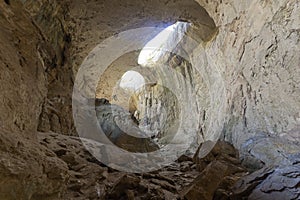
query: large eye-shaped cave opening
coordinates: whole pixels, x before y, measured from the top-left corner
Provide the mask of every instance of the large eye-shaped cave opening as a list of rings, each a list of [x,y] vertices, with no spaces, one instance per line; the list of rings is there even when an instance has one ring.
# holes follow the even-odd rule
[[[156,150],[170,143],[188,143],[196,145],[206,140],[214,140],[205,135],[204,133],[209,125],[209,120],[207,114],[210,103],[210,96],[208,88],[201,74],[201,70],[192,65],[192,50],[202,44],[201,37],[197,41],[193,40],[198,36],[193,34],[193,39],[190,38],[191,33],[197,32],[192,23],[180,21],[169,25],[148,41],[142,49],[124,54],[113,62],[101,75],[96,90],[96,98],[104,103],[96,105],[97,114],[101,127],[110,140],[115,144],[129,151],[138,152],[149,152],[149,146],[152,146],[151,151]],[[111,117],[107,117],[107,109],[101,109],[101,107],[110,107]],[[109,124],[115,128],[107,128]],[[191,39],[192,43],[187,40]]]
[[[245,199],[300,200],[300,194],[300,0],[253,0],[249,1],[223,0],[0,0],[0,200],[20,199],[34,200],[81,199],[150,199],[161,200],[165,199],[204,200]]]
[[[160,168],[169,164],[177,159],[181,155],[186,154],[193,155],[202,142],[209,141],[209,145],[203,147],[201,157],[205,156],[212,149],[222,132],[224,115],[225,90],[221,75],[217,67],[206,54],[205,46],[214,40],[217,30],[215,23],[202,6],[193,1],[185,1],[181,4],[186,10],[179,9],[178,4],[173,2],[168,2],[160,7],[161,11],[157,12],[157,7],[153,10],[149,10],[140,18],[122,26],[117,33],[98,44],[88,55],[78,71],[73,96],[74,107],[76,127],[81,137],[94,140],[104,145],[112,158],[105,160],[101,153],[94,156],[108,165],[114,160],[115,155],[119,154],[117,163],[125,161],[126,165],[117,165],[117,169],[135,171],[147,171]],[[90,109],[86,104],[89,100],[93,101],[96,97],[94,107]],[[134,165],[135,160],[148,163],[144,165]],[[128,162],[127,158],[132,156],[133,162]],[[151,168],[145,168],[150,163]],[[109,21],[111,19],[100,19]],[[121,24],[117,23],[113,27]]]

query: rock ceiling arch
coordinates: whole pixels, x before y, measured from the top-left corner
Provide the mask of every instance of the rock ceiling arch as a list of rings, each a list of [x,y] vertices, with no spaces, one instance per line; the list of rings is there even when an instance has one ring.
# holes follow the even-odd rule
[[[126,30],[144,27],[160,27],[164,28],[178,21],[184,21],[191,22],[196,28],[200,39],[205,41],[209,40],[216,31],[216,27],[214,22],[203,7],[201,7],[195,0],[165,0],[161,1],[157,0],[142,0],[138,1],[134,0],[122,1],[116,0],[108,1],[87,1],[85,2],[78,0],[71,2],[70,11],[70,19],[72,22],[72,28],[76,30],[73,34],[72,38],[73,46],[76,47],[71,50],[74,60],[75,72],[83,60],[93,48],[106,38]]]

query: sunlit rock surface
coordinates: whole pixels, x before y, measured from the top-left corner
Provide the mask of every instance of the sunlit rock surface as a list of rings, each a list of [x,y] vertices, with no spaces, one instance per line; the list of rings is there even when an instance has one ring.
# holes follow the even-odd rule
[[[148,1],[140,0],[86,1],[6,0],[0,2],[0,64],[1,70],[0,85],[1,89],[0,146],[0,199],[119,199],[123,197],[128,199],[143,198],[173,199],[177,198],[196,199],[200,197],[208,199],[299,199],[299,174],[300,72],[299,20],[300,6],[298,0],[266,1],[253,0],[249,1],[230,0],[216,1],[178,1]],[[196,127],[195,131],[186,132],[179,138],[185,141],[195,140],[195,148],[203,139],[223,139],[233,144],[240,154],[239,159],[235,151],[226,151],[234,147],[221,148],[216,145],[216,150],[200,159],[196,153],[194,160],[186,155],[173,164],[160,171],[143,174],[130,174],[119,172],[104,166],[86,151],[79,140],[73,123],[71,102],[72,88],[77,72],[84,59],[94,47],[107,38],[129,29],[147,26],[168,27],[178,21],[188,22],[186,35],[196,41],[196,45],[189,48],[186,61],[175,55],[163,54],[167,62],[161,62],[179,70],[179,74],[185,74],[187,78],[160,79],[162,83],[176,86],[179,91],[195,89],[195,98],[190,98],[185,101],[184,95],[178,100],[192,106],[189,116],[185,115],[185,120],[194,119],[196,124],[186,124]],[[102,92],[97,97],[112,100],[110,82],[118,81],[125,72],[138,65],[139,51],[124,56],[131,56],[130,61],[121,66],[115,62],[116,68],[109,68],[103,83],[107,90],[96,90]],[[210,152],[212,145],[208,141],[200,145],[198,153]],[[82,84],[89,89],[89,76]],[[202,185],[206,179],[209,184]],[[198,137],[188,137],[194,134]],[[88,97],[95,97],[94,93]],[[98,144],[89,140],[94,145]]]

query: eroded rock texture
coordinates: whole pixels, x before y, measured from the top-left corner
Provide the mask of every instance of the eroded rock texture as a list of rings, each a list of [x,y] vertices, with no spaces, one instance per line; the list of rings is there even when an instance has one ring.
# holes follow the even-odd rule
[[[0,79],[1,90],[0,97],[1,101],[0,134],[0,199],[21,199],[58,198],[59,194],[64,190],[67,177],[67,168],[66,164],[56,157],[50,156],[52,152],[38,145],[36,137],[36,132],[38,125],[38,121],[47,92],[47,87],[46,68],[50,65],[47,62],[48,56],[50,57],[51,48],[41,34],[39,29],[35,25],[28,13],[24,11],[23,6],[20,2],[14,1],[5,2],[1,0],[0,5],[0,66],[1,70]]]
[[[175,199],[300,199],[299,165],[300,117],[300,48],[299,44],[300,4],[298,0],[267,1],[253,0],[194,1],[190,0],[152,0],[100,1],[84,0],[67,1],[47,0],[1,0],[0,5],[0,112],[0,199]],[[161,79],[161,81],[179,85],[181,90],[195,88],[197,92],[195,97],[196,105],[185,119],[197,119],[197,130],[188,131],[181,135],[182,141],[195,139],[194,146],[210,137],[217,139],[220,134],[222,139],[231,143],[234,147],[225,142],[218,142],[214,149],[204,157],[198,158],[203,149],[209,150],[209,141],[203,142],[193,156],[184,155],[171,165],[155,172],[140,174],[130,174],[116,171],[103,165],[88,152],[77,137],[72,116],[71,100],[73,83],[80,65],[91,50],[106,38],[129,29],[150,26],[164,27],[172,24],[179,20],[190,23],[184,33],[198,42],[188,53],[189,61],[183,61],[178,57],[167,53],[167,65],[177,70],[188,79]],[[140,52],[132,53],[128,68],[109,68],[102,84],[107,86],[103,94],[111,89],[108,79],[119,77],[132,66],[136,65],[136,60]],[[126,136],[119,138],[120,147],[128,142],[134,150],[136,142]],[[81,85],[89,89],[89,75]],[[96,142],[86,139],[96,150],[100,149]],[[195,138],[189,137],[190,133],[199,135]],[[138,146],[139,150],[145,151],[145,146]],[[168,39],[172,42],[176,34]],[[89,93],[91,99],[97,95]],[[111,98],[100,93],[100,97]]]
[[[268,2],[252,1],[249,3],[243,2],[234,1],[214,6],[204,3],[203,6],[210,10],[213,6],[215,10],[210,13],[220,27],[219,33],[208,49],[208,53],[216,58],[216,62],[220,62],[220,69],[224,74],[227,86],[230,90],[227,95],[229,103],[230,116],[226,130],[232,132],[232,134],[225,134],[227,138],[235,143],[240,144],[245,137],[249,137],[259,129],[272,134],[278,134],[294,129],[299,122],[299,100],[298,96],[299,88],[299,55],[295,52],[299,52],[299,2],[295,1]]]
[[[221,199],[229,196],[229,189],[247,170],[241,166],[237,152],[232,146],[227,143],[223,142],[218,143],[213,151],[206,158],[202,159],[193,158],[188,156],[183,156],[171,165],[155,172],[139,174],[132,174],[116,171],[106,167],[93,157],[82,145],[78,138],[65,136],[53,133],[39,133],[38,137],[41,144],[50,149],[61,159],[67,164],[69,168],[70,178],[67,185],[67,190],[63,198],[68,199],[168,199]],[[97,144],[90,141],[89,145],[93,145],[96,151],[98,149]]]
[[[99,123],[104,133],[109,139],[112,143],[119,147],[131,152],[139,152],[141,153],[146,152],[150,152],[155,151],[159,149],[158,145],[154,143],[151,138],[146,136],[145,132],[140,130],[136,122],[132,119],[132,115],[127,111],[123,108],[117,105],[111,104],[106,100],[104,99],[105,103],[100,103],[102,104],[96,106],[96,110],[97,118],[99,119]],[[143,136],[145,138],[140,138]],[[131,135],[127,134],[130,133]]]
[[[47,42],[51,49],[47,58],[48,65],[45,70],[47,79],[47,96],[42,106],[42,112],[39,118],[38,131],[53,131],[59,133],[70,135],[75,135],[75,130],[72,118],[71,96],[72,96],[73,79],[72,66],[70,60],[69,50],[71,39],[68,25],[66,21],[69,15],[67,2],[47,1],[24,1],[24,7],[29,12],[32,17],[32,19],[43,37]],[[45,54],[47,52],[41,52]]]

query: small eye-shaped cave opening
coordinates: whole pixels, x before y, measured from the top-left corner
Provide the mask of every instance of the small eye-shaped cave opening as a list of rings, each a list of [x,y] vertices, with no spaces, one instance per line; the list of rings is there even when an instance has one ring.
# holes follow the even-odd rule
[[[143,77],[139,72],[133,71],[127,71],[122,77],[119,86],[122,88],[126,90],[130,90],[134,91],[136,90],[145,84],[145,81]]]

